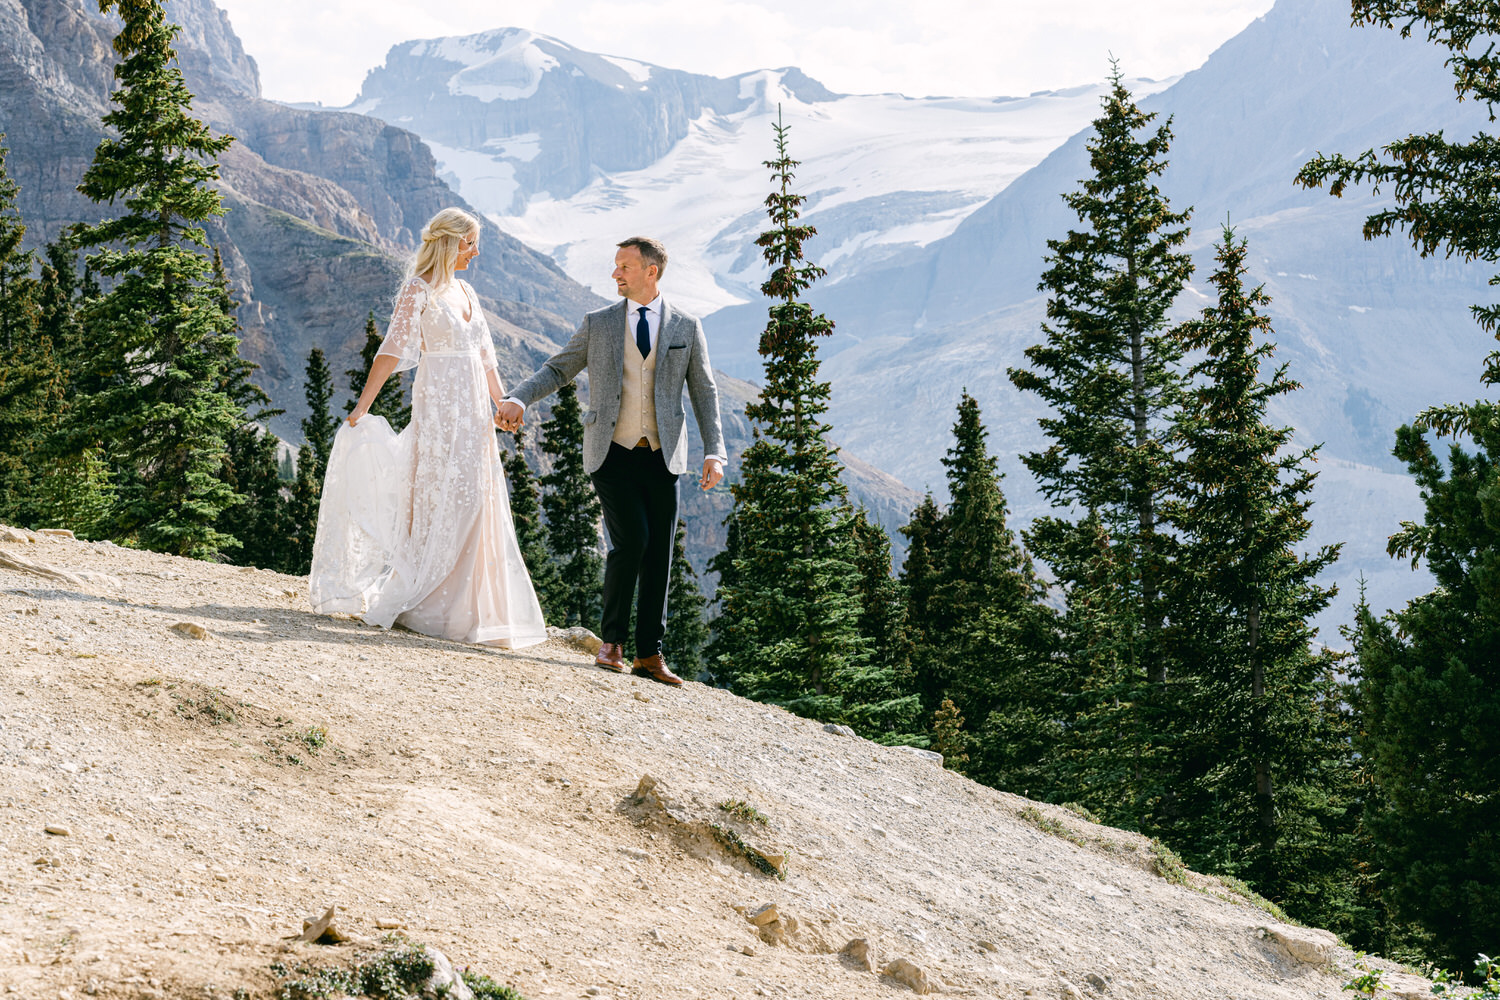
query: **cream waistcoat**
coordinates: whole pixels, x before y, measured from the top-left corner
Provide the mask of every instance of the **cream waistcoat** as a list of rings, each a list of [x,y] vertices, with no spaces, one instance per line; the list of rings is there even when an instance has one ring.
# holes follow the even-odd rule
[[[644,436],[653,450],[661,449],[654,404],[655,373],[659,350],[654,348],[648,357],[642,357],[633,335],[625,336],[620,411],[612,441],[626,448],[634,448]],[[658,335],[658,347],[661,339]]]

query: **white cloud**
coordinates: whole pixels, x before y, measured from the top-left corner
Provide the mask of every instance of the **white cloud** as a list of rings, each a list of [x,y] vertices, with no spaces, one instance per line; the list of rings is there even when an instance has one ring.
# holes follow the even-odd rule
[[[448,0],[442,6],[375,0],[314,0],[294,5],[282,0],[217,0],[261,67],[264,89],[271,98],[351,103],[367,71],[381,63],[390,46],[410,39],[472,33],[504,26],[531,28],[588,50],[721,76],[767,67],[795,65],[836,91],[999,96],[1070,86],[1103,78],[1111,52],[1130,76],[1166,77],[1198,67],[1216,47],[1270,8],[1272,0],[1056,0],[1040,3],[1011,0],[933,0],[915,6],[907,0],[570,0]]]

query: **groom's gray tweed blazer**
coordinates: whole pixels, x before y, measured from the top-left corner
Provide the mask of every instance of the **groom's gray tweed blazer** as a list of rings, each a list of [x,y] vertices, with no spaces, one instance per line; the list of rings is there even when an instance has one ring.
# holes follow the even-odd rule
[[[622,299],[614,305],[586,314],[569,343],[508,395],[527,406],[553,393],[587,367],[590,382],[589,409],[583,413],[585,470],[592,475],[604,463],[619,417],[622,389],[627,300]],[[683,385],[687,388],[707,455],[725,456],[716,386],[700,319],[675,309],[663,298],[657,339],[654,402],[659,437],[668,470],[676,475],[687,472],[687,441],[683,405]]]

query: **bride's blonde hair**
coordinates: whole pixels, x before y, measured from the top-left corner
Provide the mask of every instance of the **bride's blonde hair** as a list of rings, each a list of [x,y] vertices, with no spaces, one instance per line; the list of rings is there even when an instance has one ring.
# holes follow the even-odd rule
[[[421,230],[421,246],[408,262],[403,285],[413,277],[431,274],[434,287],[441,288],[451,280],[458,257],[461,240],[472,234],[477,239],[480,228],[479,222],[468,213],[458,208],[451,207],[440,210]]]

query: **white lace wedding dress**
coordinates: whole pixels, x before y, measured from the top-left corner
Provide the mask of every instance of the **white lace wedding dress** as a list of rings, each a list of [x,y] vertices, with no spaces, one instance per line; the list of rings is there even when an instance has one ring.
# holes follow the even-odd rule
[[[490,331],[471,287],[457,278],[441,290],[414,278],[402,289],[380,354],[398,358],[397,372],[416,367],[410,424],[398,435],[382,417],[366,415],[353,427],[340,424],[325,474],[310,576],[310,597],[316,612],[356,614],[383,628],[395,622],[420,633],[467,642],[518,648],[546,640],[544,620],[516,540],[487,388],[487,376],[497,366]]]

